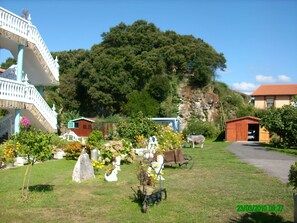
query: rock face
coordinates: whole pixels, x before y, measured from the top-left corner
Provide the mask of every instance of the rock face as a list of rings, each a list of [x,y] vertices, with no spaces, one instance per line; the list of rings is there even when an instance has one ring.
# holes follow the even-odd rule
[[[181,120],[181,129],[185,128],[188,120],[191,116],[198,117],[203,121],[207,121],[212,122],[219,111],[220,107],[219,97],[213,91],[213,87],[208,87],[203,89],[196,88],[189,86],[184,82],[180,85],[179,90],[179,97],[181,98],[181,102],[178,109],[178,113]]]

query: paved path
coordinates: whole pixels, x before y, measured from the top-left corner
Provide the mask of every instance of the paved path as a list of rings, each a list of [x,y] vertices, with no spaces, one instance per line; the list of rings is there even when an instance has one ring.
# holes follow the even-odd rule
[[[251,164],[257,167],[262,169],[270,175],[278,178],[285,183],[289,182],[288,181],[288,176],[290,167],[296,160],[297,162],[297,157],[289,156],[285,154],[266,150],[257,142],[234,142],[228,147],[229,151],[235,154],[238,158],[244,162]]]

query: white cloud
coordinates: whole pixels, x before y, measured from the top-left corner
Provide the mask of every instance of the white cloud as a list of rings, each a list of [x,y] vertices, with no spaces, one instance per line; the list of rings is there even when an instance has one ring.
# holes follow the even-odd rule
[[[233,86],[235,89],[236,90],[244,92],[253,92],[257,87],[255,84],[251,83],[243,82],[239,82],[241,83],[233,83]]]
[[[276,79],[271,76],[257,75],[256,77],[256,81],[259,82],[267,82],[271,83],[276,82]]]
[[[279,82],[291,82],[292,81],[291,78],[285,75],[279,75],[278,78]]]
[[[292,81],[291,78],[285,75],[280,75],[276,78],[272,77],[274,76],[257,75],[256,78],[255,78],[257,82],[268,83],[285,82],[290,82]]]

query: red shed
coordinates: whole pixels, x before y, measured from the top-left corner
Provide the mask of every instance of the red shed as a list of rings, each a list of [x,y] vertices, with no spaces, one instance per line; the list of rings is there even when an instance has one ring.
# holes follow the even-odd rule
[[[78,137],[84,138],[89,136],[89,135],[92,131],[92,123],[96,122],[95,121],[89,118],[81,117],[76,119],[68,121],[68,128],[72,130]]]
[[[225,137],[226,141],[255,141],[268,142],[269,140],[269,132],[263,128],[261,128],[259,124],[260,120],[259,118],[251,116],[244,116],[246,117],[242,117],[226,121],[226,132]]]

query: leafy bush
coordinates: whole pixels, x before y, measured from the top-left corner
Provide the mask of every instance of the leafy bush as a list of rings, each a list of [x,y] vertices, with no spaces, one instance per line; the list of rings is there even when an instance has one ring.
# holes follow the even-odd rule
[[[19,133],[11,138],[17,140],[20,144],[21,145],[18,153],[25,154],[35,162],[36,160],[43,161],[50,159],[52,155],[52,147],[51,140],[53,136],[53,134],[49,133],[45,133],[40,130],[36,131],[30,128],[26,130],[22,129]]]
[[[142,112],[139,112],[137,115],[132,118],[122,121],[118,124],[118,129],[117,129],[120,136],[121,137],[130,139],[133,144],[135,144],[135,137],[138,136],[142,135],[147,138],[150,136],[155,135],[158,130],[157,124],[153,121],[145,117],[144,116]]]
[[[135,136],[135,142],[136,148],[144,148],[146,147],[148,143],[148,139],[142,135],[138,136]]]
[[[57,152],[62,150],[67,146],[68,142],[68,141],[59,137],[58,135],[54,134],[53,134],[51,139],[51,143],[53,147],[53,152]]]
[[[9,140],[5,142],[3,146],[4,147],[3,154],[3,161],[6,163],[13,163],[15,160],[15,156],[16,158],[17,153],[20,149],[20,143],[18,142],[14,142],[13,140]]]
[[[281,141],[281,137],[274,133],[273,133],[270,139],[270,143],[272,146],[278,148],[276,147],[281,147],[282,142]]]
[[[101,131],[97,130],[93,130],[90,134],[87,140],[87,143],[91,146],[96,147],[98,148],[102,142],[103,138],[103,133]]]
[[[124,107],[124,112],[129,115],[131,116],[137,114],[137,112],[141,111],[144,115],[149,116],[155,116],[158,114],[159,110],[159,105],[158,101],[153,98],[152,97],[148,92],[144,91],[138,92],[139,91],[134,91],[127,95],[127,99],[128,101]]]
[[[196,118],[191,118],[188,122],[188,124],[186,128],[184,129],[183,134],[186,135],[198,135],[200,134],[206,137],[207,138],[213,139],[217,137],[219,134],[220,133],[218,129],[215,128],[212,124],[208,122],[204,122]]]
[[[132,144],[127,140],[122,140],[120,141],[111,141],[105,144],[104,144],[103,148],[100,149],[101,158],[105,163],[109,163],[116,159],[115,158],[115,157],[120,156],[123,158],[121,159],[130,163],[135,159],[135,155],[132,149]]]
[[[274,109],[274,108],[267,109],[267,111],[262,118],[260,122],[261,126],[263,126],[271,133],[276,133],[281,139],[282,145],[289,148],[291,147],[296,148],[297,146],[297,107],[295,107],[290,105],[286,105],[281,108]]]
[[[289,180],[288,185],[292,186],[295,191],[297,188],[297,163],[296,161],[294,165],[291,165],[289,172],[288,180],[288,182]]]
[[[158,76],[152,76],[146,88],[147,92],[155,99],[160,102],[164,101],[167,97],[169,95],[170,91],[171,88],[169,79],[164,75]]]
[[[80,155],[82,151],[82,145],[81,143],[77,141],[72,141],[74,142],[69,142],[67,146],[64,149],[65,154],[66,152],[66,159],[71,160],[69,159],[77,160]]]

